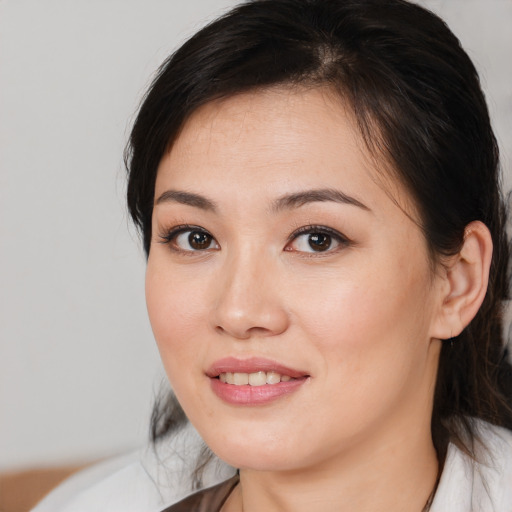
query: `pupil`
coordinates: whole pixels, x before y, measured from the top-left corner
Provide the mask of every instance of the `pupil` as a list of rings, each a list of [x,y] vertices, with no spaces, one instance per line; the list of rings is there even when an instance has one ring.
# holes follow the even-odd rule
[[[205,233],[199,232],[191,232],[189,236],[189,243],[192,248],[197,249],[204,249],[208,248],[211,242],[211,236]]]
[[[318,233],[310,234],[308,242],[311,248],[316,251],[325,251],[330,247],[331,243],[331,238],[329,235]]]

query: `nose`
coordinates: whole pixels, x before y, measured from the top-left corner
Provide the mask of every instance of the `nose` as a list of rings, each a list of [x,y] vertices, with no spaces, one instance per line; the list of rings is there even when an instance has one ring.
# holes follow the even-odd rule
[[[214,304],[213,315],[214,328],[220,333],[226,334],[238,339],[247,339],[258,336],[263,337],[279,335],[287,329],[289,324],[289,315],[285,306],[285,299],[279,285],[279,269],[254,255],[249,257],[241,257],[233,261],[226,261],[225,265],[217,292],[217,299]]]

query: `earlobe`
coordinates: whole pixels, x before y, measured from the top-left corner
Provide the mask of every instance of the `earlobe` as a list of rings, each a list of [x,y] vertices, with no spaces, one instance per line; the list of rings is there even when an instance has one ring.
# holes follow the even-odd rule
[[[449,258],[445,265],[441,289],[438,314],[433,326],[432,338],[441,339],[447,339],[459,335],[476,315],[484,299],[487,289],[493,247],[491,235],[487,227],[481,221],[474,221],[466,226],[463,245],[459,253]]]

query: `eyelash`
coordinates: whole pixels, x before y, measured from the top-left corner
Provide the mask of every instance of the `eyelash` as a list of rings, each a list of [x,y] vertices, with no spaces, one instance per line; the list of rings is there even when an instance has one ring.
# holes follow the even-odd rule
[[[170,249],[181,254],[192,255],[201,252],[207,252],[209,249],[201,250],[197,250],[189,249],[191,250],[182,249],[175,244],[177,237],[182,234],[189,232],[195,232],[207,235],[215,242],[215,238],[206,230],[200,226],[185,224],[184,224],[173,227],[167,231],[159,233],[160,243],[168,245]]]
[[[340,249],[352,245],[351,240],[336,230],[323,225],[307,225],[295,230],[288,238],[287,244],[284,250],[292,251],[288,247],[293,242],[298,239],[301,235],[308,234],[312,235],[316,234],[321,235],[326,235],[339,244],[340,247],[323,251],[296,251],[308,255],[307,257],[316,257],[335,252]],[[166,231],[159,234],[160,241],[158,242],[169,246],[171,250],[184,254],[191,255],[208,252],[213,250],[209,248],[202,250],[182,249],[175,244],[176,238],[180,235],[190,231],[205,234],[218,244],[212,234],[200,226],[186,224],[182,224],[174,227]]]
[[[307,234],[314,235],[312,234],[326,235],[339,244],[339,247],[332,249],[330,248],[325,251],[311,251],[313,252],[298,251],[308,256],[306,257],[321,257],[336,252],[341,249],[352,245],[352,241],[347,237],[335,229],[320,225],[307,225],[301,227],[296,230],[289,236],[287,245],[298,239],[299,236]]]

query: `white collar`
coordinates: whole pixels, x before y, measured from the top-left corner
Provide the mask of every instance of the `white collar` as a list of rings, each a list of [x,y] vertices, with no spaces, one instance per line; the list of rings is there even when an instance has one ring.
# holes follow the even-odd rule
[[[444,468],[430,512],[512,512],[512,432],[480,421],[474,422],[485,445],[477,450],[477,462],[472,459],[453,444],[449,445]]]

